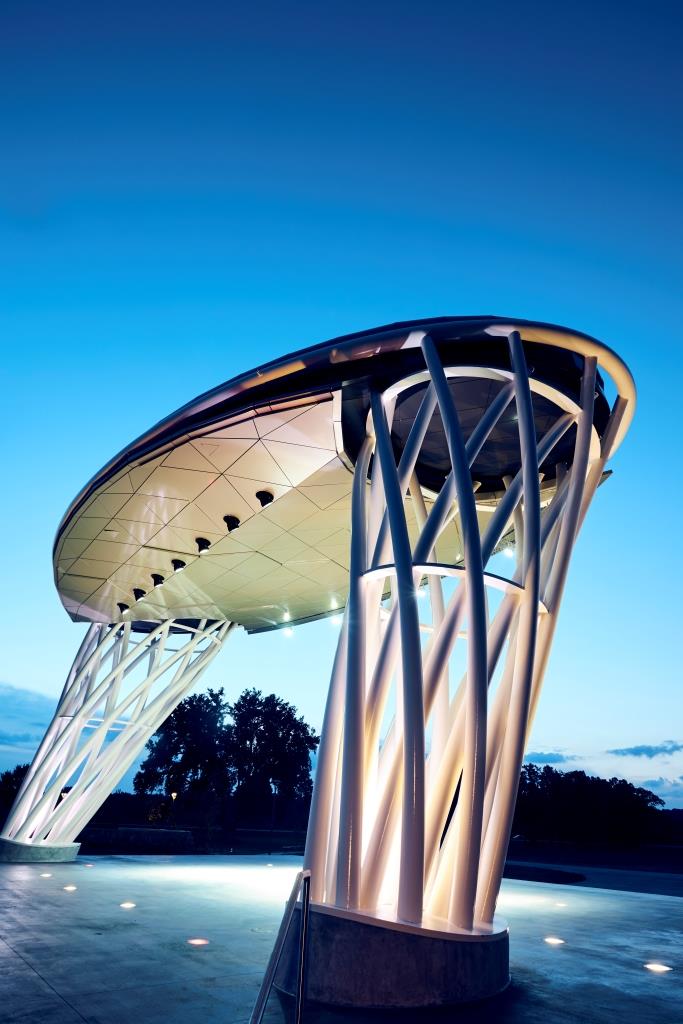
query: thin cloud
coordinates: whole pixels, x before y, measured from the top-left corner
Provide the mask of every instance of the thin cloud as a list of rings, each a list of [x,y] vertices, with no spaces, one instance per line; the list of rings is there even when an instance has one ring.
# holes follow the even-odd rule
[[[649,790],[676,806],[680,806],[683,801],[683,775],[676,779],[670,779],[662,777],[647,780],[637,784]]]
[[[574,759],[570,756],[557,752],[528,752],[524,759],[526,763],[545,764],[551,765],[556,764],[563,764]]]
[[[9,747],[23,746],[28,744],[35,745],[41,738],[40,734],[21,732],[9,732],[0,730],[0,746],[11,746]]]
[[[668,740],[656,745],[651,745],[643,744],[630,747],[611,749],[606,753],[621,757],[633,756],[638,757],[654,758],[663,755],[672,754],[683,751],[683,743],[677,742],[672,740]]]
[[[56,699],[25,688],[16,687],[4,682],[0,682],[0,772],[14,767],[17,763],[30,761],[54,713]]]

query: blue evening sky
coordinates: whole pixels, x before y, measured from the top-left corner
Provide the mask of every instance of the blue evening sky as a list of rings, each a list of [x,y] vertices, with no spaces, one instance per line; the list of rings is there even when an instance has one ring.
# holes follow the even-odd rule
[[[401,3],[43,3],[7,1],[0,17],[0,331],[3,421],[2,586],[0,593],[0,769],[29,757],[83,632],[62,610],[52,583],[51,546],[58,520],[78,489],[110,456],[165,414],[220,381],[299,346],[397,319],[450,314],[487,313],[554,321],[591,333],[619,351],[635,373],[640,398],[633,429],[613,463],[614,476],[598,494],[578,546],[530,750],[563,765],[645,781],[672,802],[683,803],[683,704],[680,663],[681,341],[683,328],[681,12],[678,3]],[[201,685],[224,685],[231,698],[248,684],[279,692],[319,727],[336,630],[325,621],[294,632],[232,640]]]

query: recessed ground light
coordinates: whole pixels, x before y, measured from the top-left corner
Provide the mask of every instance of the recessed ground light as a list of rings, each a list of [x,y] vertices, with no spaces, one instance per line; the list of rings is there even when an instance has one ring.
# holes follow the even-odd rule
[[[274,498],[273,494],[269,491],[265,490],[258,490],[255,495],[263,508],[273,502]]]
[[[240,519],[233,515],[225,515],[223,518],[229,532],[231,532],[239,527],[240,523]]]
[[[669,972],[673,969],[670,966],[663,964],[655,962],[651,962],[644,964],[645,968],[654,973],[664,973]]]
[[[76,891],[77,887],[78,886],[72,885],[66,885],[68,886],[64,886],[64,891],[71,892]]]
[[[158,573],[152,573],[151,578],[153,582],[154,587],[161,586],[164,582],[164,576]]]
[[[42,873],[41,872],[40,877],[44,878],[48,878],[52,877],[52,874],[50,873]]]
[[[183,570],[186,566],[186,562],[182,560],[177,558],[172,558],[171,562],[174,572],[178,572]]]
[[[204,551],[210,549],[211,543],[207,538],[201,537],[196,537],[195,540],[200,555]]]
[[[292,628],[290,627],[285,627],[283,630],[284,635],[287,637],[292,637],[294,632]]]
[[[555,906],[556,905],[558,907],[565,907],[568,905],[564,902],[556,902]]]
[[[146,592],[144,589],[137,587],[133,589],[133,594],[136,602],[140,600],[145,596]]]
[[[126,604],[122,602],[118,602],[117,605],[119,611],[122,615],[129,610],[129,605]]]
[[[87,868],[93,868],[94,865],[91,863],[86,863],[84,866]]]
[[[120,909],[132,909],[136,907],[136,905],[134,902],[126,901],[120,904]]]
[[[197,937],[198,938],[191,938],[187,940],[187,943],[193,946],[204,946],[209,944],[209,940],[205,938],[201,938]]]
[[[545,943],[554,946],[564,944],[565,940],[553,936],[549,936],[544,939]]]

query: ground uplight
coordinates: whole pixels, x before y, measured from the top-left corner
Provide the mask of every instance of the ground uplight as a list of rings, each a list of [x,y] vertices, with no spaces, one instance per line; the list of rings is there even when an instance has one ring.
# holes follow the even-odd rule
[[[136,907],[136,903],[129,901],[125,901],[119,905],[121,909],[132,909]]]
[[[209,944],[209,940],[205,938],[197,937],[193,938],[187,939],[187,943],[193,946],[204,946]]]
[[[649,962],[643,965],[646,969],[654,973],[666,973],[671,971],[673,969],[669,966],[661,963],[655,962]]]
[[[72,885],[68,885],[64,886],[64,891],[71,892],[76,891],[77,887],[78,886]]]
[[[549,936],[544,939],[545,943],[552,946],[556,946],[564,944],[565,940],[553,936]]]

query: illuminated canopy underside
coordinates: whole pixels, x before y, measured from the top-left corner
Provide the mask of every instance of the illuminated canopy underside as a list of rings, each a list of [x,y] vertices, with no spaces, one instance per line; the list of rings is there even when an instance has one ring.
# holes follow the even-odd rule
[[[449,381],[468,436],[468,409],[474,425],[499,385],[470,375],[467,368],[508,367],[507,347],[499,336],[514,326],[519,330],[536,377],[573,400],[578,394],[582,353],[599,343],[559,328],[493,318],[450,318],[396,325],[322,344],[222,385],[165,420],[106,466],[76,499],[59,528],[54,555],[55,577],[62,602],[73,619],[101,622],[225,619],[259,631],[328,614],[346,605],[348,584],[351,493],[354,464],[365,428],[371,387],[387,388],[422,367],[419,349],[413,350],[410,332],[426,328],[440,347],[445,364],[464,370]],[[519,467],[516,423],[503,420],[471,474],[479,484],[477,512],[484,527],[503,491],[503,477]],[[436,411],[417,471],[427,501],[442,483],[443,426]],[[399,455],[405,438],[402,424],[411,422],[424,388],[417,379],[413,388],[401,391],[392,430],[393,447]],[[453,564],[462,558],[458,521],[436,553],[439,561]],[[542,394],[534,397],[537,432],[542,435],[549,410]],[[601,392],[596,401],[595,424],[599,435],[607,407]],[[542,484],[549,498],[555,489],[551,467]],[[614,360],[618,370],[624,365],[600,345],[601,364]],[[407,520],[414,538],[418,530],[408,501]],[[240,526],[229,532],[224,516],[236,516]],[[273,502],[263,507],[256,493],[272,493]],[[200,555],[196,538],[204,538],[211,546]],[[186,563],[181,572],[173,572],[173,559]],[[164,578],[163,585],[154,587],[152,573]],[[567,453],[572,451],[573,437],[567,435]]]

